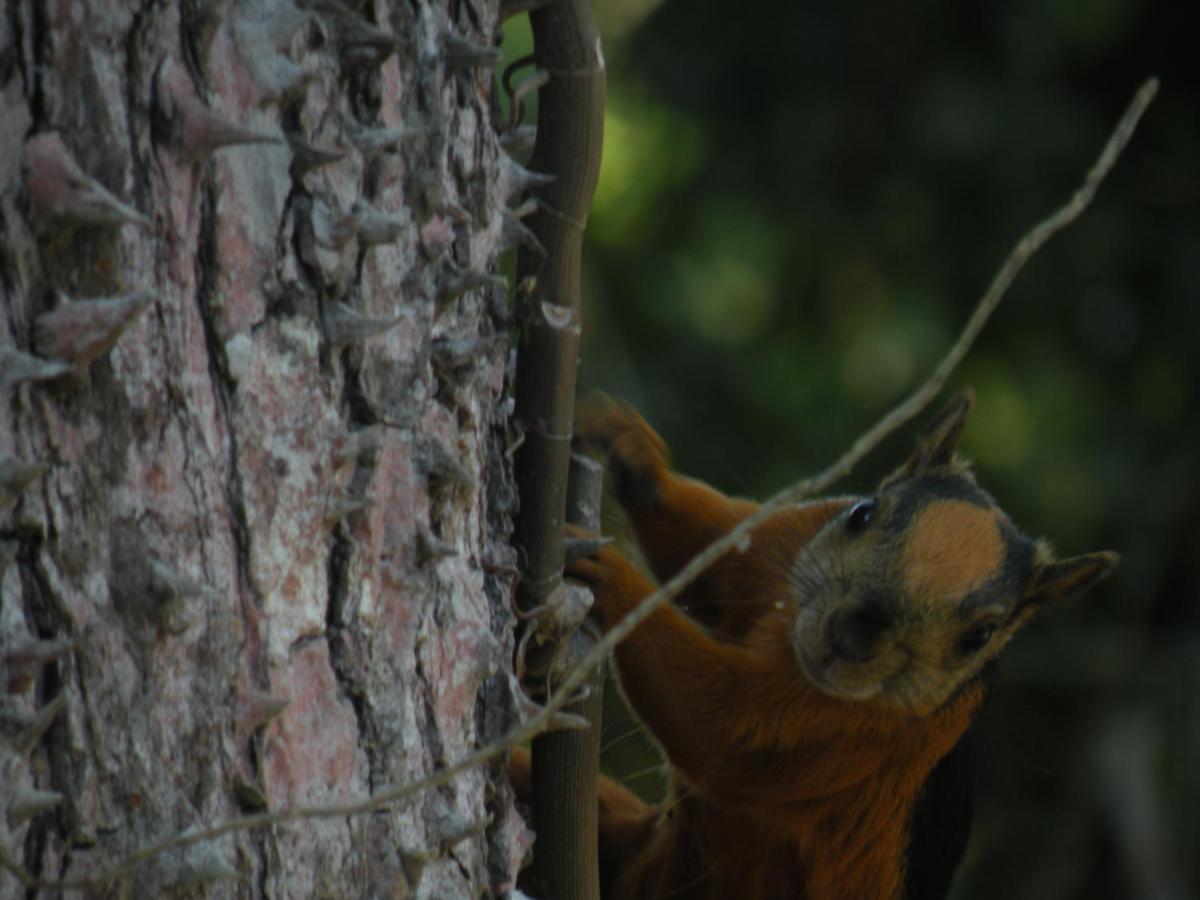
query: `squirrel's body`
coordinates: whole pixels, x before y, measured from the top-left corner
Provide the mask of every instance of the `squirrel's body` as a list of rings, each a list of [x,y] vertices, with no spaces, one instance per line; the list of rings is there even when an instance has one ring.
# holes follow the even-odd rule
[[[945,842],[913,834],[914,813],[924,792],[948,779],[929,777],[959,743],[984,699],[983,672],[1005,641],[1046,601],[1082,588],[1109,572],[1116,558],[1102,553],[1052,564],[1047,549],[1022,536],[953,456],[970,398],[950,408],[929,430],[911,459],[870,498],[824,500],[781,510],[753,531],[747,548],[725,555],[679,596],[678,604],[661,607],[617,647],[615,655],[624,694],[666,755],[672,767],[671,795],[661,807],[649,806],[611,781],[600,786],[600,859],[604,896],[613,900],[717,900],[731,897],[889,900],[943,893],[965,839],[960,822]],[[609,403],[591,408],[576,425],[580,438],[606,451],[617,494],[654,576],[663,581],[756,509],[755,503],[725,497],[706,485],[670,472],[663,442],[631,408]],[[600,624],[607,630],[653,591],[653,585],[613,547],[568,565],[568,574],[592,586]],[[518,793],[528,791],[527,757],[517,756],[513,767]]]

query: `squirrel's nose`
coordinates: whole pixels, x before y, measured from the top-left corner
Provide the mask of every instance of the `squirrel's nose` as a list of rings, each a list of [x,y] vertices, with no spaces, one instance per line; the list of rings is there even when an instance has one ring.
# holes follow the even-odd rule
[[[879,604],[866,604],[840,610],[831,615],[827,624],[827,634],[830,647],[836,656],[849,662],[864,662],[872,658],[877,652],[881,637],[892,624],[891,615]]]

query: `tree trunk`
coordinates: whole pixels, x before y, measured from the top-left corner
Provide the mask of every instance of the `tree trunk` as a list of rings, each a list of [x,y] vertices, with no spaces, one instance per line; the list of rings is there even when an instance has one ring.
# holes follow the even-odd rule
[[[489,121],[495,0],[345,4],[285,0],[145,3],[9,0],[0,3],[0,671],[0,801],[0,897],[20,892],[15,863],[42,880],[97,878],[144,844],[251,812],[351,800],[418,778],[498,736],[514,722],[508,532],[515,493],[506,457],[507,304],[489,272],[506,237],[501,223],[513,173]],[[98,895],[481,897],[506,891],[528,841],[498,763],[369,816],[296,819],[160,854],[85,890]]]

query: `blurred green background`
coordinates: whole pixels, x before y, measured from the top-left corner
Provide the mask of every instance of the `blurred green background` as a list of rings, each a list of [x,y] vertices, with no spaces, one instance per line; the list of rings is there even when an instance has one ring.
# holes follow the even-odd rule
[[[1200,365],[1200,98],[1191,5],[1115,0],[1026,0],[1004,4],[851,2],[839,5],[770,0],[741,7],[704,0],[598,0],[610,85],[604,165],[588,231],[582,385],[631,399],[669,441],[678,467],[733,493],[762,497],[823,467],[923,377],[945,351],[1014,242],[1073,192],[1140,82],[1156,74],[1162,88],[1129,149],[1083,219],[1050,243],[1025,270],[950,388],[973,385],[979,400],[963,444],[983,482],[1027,533],[1048,536],[1063,555],[1113,548],[1125,556],[1118,574],[1089,597],[1049,612],[1010,646],[1001,662],[1001,684],[982,719],[984,758],[974,836],[955,896],[977,898],[1178,898],[1200,896],[1200,518],[1198,394]],[[655,764],[615,712],[606,727],[607,766],[626,774]],[[906,454],[917,425],[885,444],[839,489],[865,492]],[[514,59],[530,46],[525,22],[506,24],[506,54]],[[653,772],[632,782],[651,797],[661,784]]]

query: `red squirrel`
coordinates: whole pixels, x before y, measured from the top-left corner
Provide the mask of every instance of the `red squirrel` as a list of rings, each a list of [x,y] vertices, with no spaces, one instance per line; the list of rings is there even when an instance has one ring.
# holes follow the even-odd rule
[[[1047,543],[1022,536],[955,452],[974,397],[968,392],[957,397],[927,428],[910,457],[869,496],[822,499],[783,509],[754,530],[748,548],[728,553],[634,631],[614,652],[623,693],[671,763],[671,793],[662,806],[650,805],[604,778],[598,793],[602,895],[608,900],[796,900],[923,900],[944,895],[965,843],[970,811],[958,804],[948,816],[933,808],[969,786],[960,742],[984,700],[989,664],[1018,630],[1045,604],[1085,590],[1110,573],[1119,557],[1106,551],[1055,561]],[[584,406],[577,416],[576,439],[605,455],[615,493],[654,577],[664,581],[758,507],[671,471],[666,444],[630,406],[603,399]],[[654,585],[611,544],[567,565],[566,575],[592,587],[595,616],[606,631],[654,590]],[[529,792],[528,755],[515,753],[510,769],[519,796]]]

